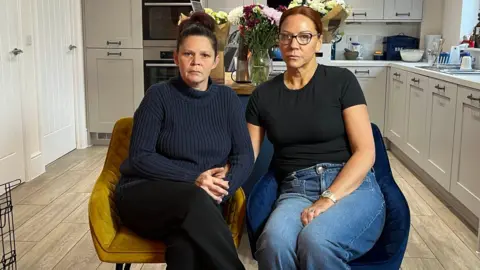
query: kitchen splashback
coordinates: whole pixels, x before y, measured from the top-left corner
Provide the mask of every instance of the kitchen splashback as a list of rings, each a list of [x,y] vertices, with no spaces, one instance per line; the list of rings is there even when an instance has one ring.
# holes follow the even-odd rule
[[[377,50],[383,50],[383,37],[395,35],[402,33],[408,36],[416,37],[420,37],[420,23],[407,23],[397,24],[375,23],[364,23],[362,24],[348,24],[344,26],[344,35],[341,41],[336,44],[336,60],[344,60],[344,49],[349,47],[350,42],[359,42],[362,46],[362,53],[364,60],[373,60],[373,53]]]

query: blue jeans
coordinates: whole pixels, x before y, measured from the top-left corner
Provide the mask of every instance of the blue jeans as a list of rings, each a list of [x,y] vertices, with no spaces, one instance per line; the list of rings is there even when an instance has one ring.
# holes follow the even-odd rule
[[[350,269],[347,263],[365,254],[370,249],[371,249],[381,234],[385,220],[385,204],[383,196],[375,178],[373,171],[369,172],[362,183],[354,192],[340,200],[326,211],[315,218],[312,222],[305,226],[301,223],[301,214],[303,210],[319,199],[319,195],[331,185],[342,168],[342,164],[321,163],[315,166],[293,172],[286,177],[280,184],[280,195],[260,237],[257,242],[257,250],[255,254],[260,270],[287,269],[302,269],[306,270],[323,269]]]

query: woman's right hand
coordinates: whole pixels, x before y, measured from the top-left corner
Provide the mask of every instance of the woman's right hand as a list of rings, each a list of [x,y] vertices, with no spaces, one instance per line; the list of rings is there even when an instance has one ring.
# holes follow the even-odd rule
[[[222,173],[226,168],[214,168],[209,170],[208,170],[203,173],[199,175],[195,182],[195,184],[205,190],[217,203],[221,203],[224,196],[228,195],[228,191],[229,185],[227,181],[213,176]]]

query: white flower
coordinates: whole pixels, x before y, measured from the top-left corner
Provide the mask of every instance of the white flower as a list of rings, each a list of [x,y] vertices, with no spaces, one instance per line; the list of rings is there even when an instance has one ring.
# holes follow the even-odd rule
[[[316,11],[322,14],[326,14],[325,4],[319,2],[315,2],[311,4],[310,7]]]
[[[325,3],[327,9],[332,9],[339,4],[338,3],[336,0],[332,0]]]
[[[238,25],[240,24],[240,20],[243,16],[243,6],[239,6],[230,11],[227,17],[229,22],[234,25]]]
[[[288,9],[289,9],[300,6],[302,4],[299,4],[294,1],[293,1],[289,4]]]

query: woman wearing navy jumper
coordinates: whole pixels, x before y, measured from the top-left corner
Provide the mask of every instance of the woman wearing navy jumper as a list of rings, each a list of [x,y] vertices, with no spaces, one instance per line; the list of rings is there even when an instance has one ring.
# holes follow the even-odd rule
[[[296,7],[283,12],[280,23],[279,46],[288,71],[257,87],[250,98],[247,108],[246,116],[255,154],[257,157],[266,131],[274,147],[272,166],[275,177],[279,184],[279,195],[265,227],[256,244],[257,248],[256,255],[260,270],[289,269],[326,269],[330,270],[349,269],[348,263],[366,253],[374,244],[381,234],[385,218],[385,202],[372,169],[375,157],[375,147],[364,95],[356,78],[348,69],[319,65],[316,61],[315,52],[320,50],[323,27],[319,13],[308,7]]]
[[[214,84],[209,77],[211,70],[218,64],[217,49],[217,41],[213,32],[216,22],[206,13],[194,13],[190,18],[181,23],[175,56],[175,61],[179,68],[180,76],[150,87],[135,114],[129,156],[121,166],[122,176],[117,186],[115,198],[120,218],[125,225],[143,237],[165,241],[167,245],[166,260],[168,269],[223,269],[245,269],[238,257],[231,233],[217,205],[223,202],[239,188],[248,177],[253,167],[254,158],[252,146],[244,118],[244,112],[236,93],[228,87]]]

